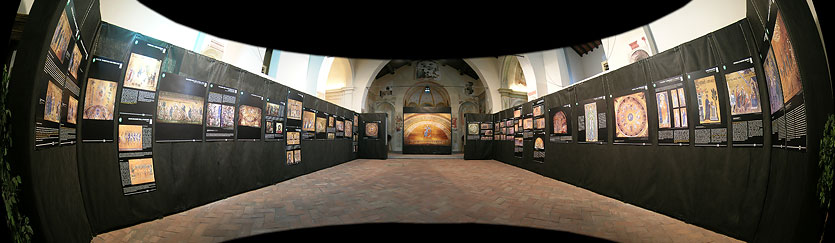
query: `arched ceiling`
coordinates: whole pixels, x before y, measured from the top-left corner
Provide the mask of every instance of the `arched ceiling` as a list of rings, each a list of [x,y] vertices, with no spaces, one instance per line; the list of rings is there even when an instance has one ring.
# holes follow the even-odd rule
[[[442,66],[448,66],[453,68],[457,70],[460,75],[466,75],[471,77],[472,79],[479,80],[478,74],[462,59],[441,59],[437,60],[433,60],[438,62]],[[396,70],[403,66],[408,65],[412,65],[415,61],[410,60],[398,59],[394,59],[385,65],[380,72],[376,75],[375,80],[388,74],[394,74]]]
[[[161,1],[138,0],[143,4],[173,21],[221,38],[257,46],[293,52],[325,56],[376,59],[438,59],[491,57],[540,51],[576,45],[616,35],[648,24],[684,6],[689,1],[677,0],[653,2],[617,1],[596,2],[592,5],[587,1],[578,1],[506,3],[466,3],[422,1],[406,2],[402,5],[353,2],[334,2],[324,3],[313,1],[303,2],[269,1],[253,3],[196,4]]]

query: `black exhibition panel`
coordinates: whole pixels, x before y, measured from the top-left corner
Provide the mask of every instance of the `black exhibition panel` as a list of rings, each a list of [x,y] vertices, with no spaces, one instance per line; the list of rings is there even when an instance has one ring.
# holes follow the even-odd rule
[[[96,33],[101,16],[99,12],[99,1],[91,0],[70,0],[72,1],[35,2],[32,6],[17,52],[14,67],[11,71],[11,80],[9,87],[8,106],[13,118],[10,123],[13,129],[10,135],[14,147],[8,151],[8,158],[17,165],[12,172],[21,176],[22,182],[19,193],[19,207],[22,213],[28,217],[34,232],[33,241],[89,241],[92,234],[84,205],[76,158],[79,154],[77,143],[57,144],[42,148],[36,148],[38,138],[33,136],[40,125],[35,122],[39,120],[45,120],[45,106],[40,100],[45,98],[40,95],[51,86],[62,92],[76,93],[83,88],[86,72],[78,70],[89,65]],[[73,46],[78,46],[82,55],[86,51],[86,57],[77,69],[68,63],[74,59]],[[57,31],[70,39],[56,39],[57,49],[50,48],[54,37]],[[70,75],[70,71],[76,71],[76,81],[71,78],[57,79]],[[62,100],[54,104],[64,110],[66,106]],[[61,27],[62,18],[66,19],[67,29]],[[66,116],[61,116],[61,122],[67,122]],[[82,127],[79,123],[75,131],[81,131]],[[58,139],[58,130],[53,130],[55,134]],[[79,93],[78,100],[84,99]],[[43,116],[35,117],[40,112]]]
[[[465,138],[464,153],[464,160],[483,160],[492,158],[493,142],[491,135],[491,140],[482,140],[481,131],[482,124],[490,124],[491,130],[493,125],[493,114],[484,114],[468,113],[464,114],[467,133]],[[470,124],[475,124],[477,128],[475,129],[476,131],[475,139],[471,139]]]
[[[775,24],[775,16],[779,13],[783,19],[789,39],[792,45],[802,86],[802,92],[805,105],[806,139],[806,150],[770,147],[770,163],[766,194],[761,217],[754,241],[783,241],[806,242],[819,240],[826,212],[818,206],[818,196],[816,190],[817,179],[820,172],[818,168],[821,134],[828,115],[833,114],[833,108],[831,74],[815,20],[806,1],[787,1],[783,0],[769,1],[747,1],[747,18],[753,30],[768,29],[770,34],[756,33],[754,35],[767,35],[768,39],[761,36],[754,38],[763,43],[758,46],[761,60],[765,58],[768,51]],[[751,14],[751,9],[758,9],[758,14]]]
[[[358,141],[358,158],[365,159],[387,159],[388,155],[388,146],[386,138],[387,133],[386,125],[387,117],[387,113],[359,113]]]
[[[403,154],[452,154],[452,131],[450,121],[445,119],[444,114],[450,115],[452,111],[452,107],[403,107],[404,126],[403,131]],[[433,125],[437,129],[447,129],[449,136],[448,140],[444,141],[446,144],[437,145],[433,144],[424,144],[420,143],[416,144],[406,144],[409,140],[405,137],[409,134],[405,134],[410,128],[408,123],[410,114],[412,114],[413,119],[428,119],[428,121],[420,120],[415,126],[418,124],[426,124],[420,122],[427,122],[432,124],[427,125],[425,130],[422,128],[414,128],[422,130],[416,132],[424,131],[422,138],[415,142],[422,142],[426,140],[427,135],[431,136],[432,132],[429,125]]]

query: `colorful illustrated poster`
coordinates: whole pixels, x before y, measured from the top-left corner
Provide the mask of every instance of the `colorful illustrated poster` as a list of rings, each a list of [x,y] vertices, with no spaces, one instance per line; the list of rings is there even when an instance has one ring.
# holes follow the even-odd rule
[[[318,111],[313,109],[307,108],[303,108],[302,117],[302,126],[301,128],[303,132],[302,135],[302,139],[316,139],[316,125],[317,115]],[[324,120],[322,124],[326,126],[326,118],[324,118],[324,114],[319,114]]]
[[[523,137],[525,140],[529,140],[533,139],[534,117],[533,119],[532,113],[528,113],[530,114],[526,114],[524,119],[522,119],[522,123]]]
[[[267,99],[265,110],[265,137],[264,137],[266,141],[276,141],[284,138],[284,122],[285,116],[286,102],[280,101],[277,103],[271,103],[275,101],[268,98]]]
[[[335,124],[336,126],[336,115],[327,113],[324,113],[325,115],[328,119],[328,125],[326,129],[327,134],[326,136],[328,140],[332,140],[335,139],[335,135],[336,129]]]
[[[695,124],[695,131],[694,144],[697,146],[711,146],[716,147],[727,146],[727,131],[725,119],[722,114],[724,101],[726,92],[724,83],[720,83],[720,79],[716,78],[720,75],[718,66],[704,70],[693,72],[687,74],[688,79],[692,85],[695,95],[698,112],[695,116],[698,117],[698,123]]]
[[[451,114],[447,113],[404,113],[404,138],[403,145],[417,145],[450,146],[452,141],[451,124]]]
[[[327,129],[328,131],[328,114],[323,112],[321,112],[316,114],[315,121],[315,128],[316,138],[319,139],[327,139],[328,134]]]
[[[537,134],[534,140],[533,151],[533,161],[540,163],[544,163],[545,161],[545,151],[544,134]]]
[[[682,146],[690,143],[690,135],[688,127],[687,108],[687,94],[685,91],[684,79],[680,75],[653,82],[655,94],[656,103],[658,110],[658,141],[659,145],[675,145]]]
[[[44,93],[39,100],[39,103],[42,107],[36,110],[35,121],[36,128],[35,133],[35,149],[40,149],[57,146],[60,142],[59,129],[60,131],[61,116],[62,102],[61,100],[63,91],[59,84],[49,79],[46,83],[43,93]]]
[[[615,95],[621,95],[613,98],[615,126],[614,144],[625,144],[650,145],[649,140],[649,126],[648,111],[646,102],[647,86],[643,85],[629,90],[620,91]]]
[[[288,90],[287,99],[287,118],[284,125],[286,137],[286,143],[285,150],[287,154],[287,158],[286,163],[289,165],[295,165],[301,163],[301,146],[300,142],[302,137],[302,133],[306,133],[306,131],[302,131],[302,117],[303,109],[302,102],[305,94],[291,90]]]
[[[345,126],[345,122],[344,118],[340,117],[337,117],[335,123],[335,128],[336,130],[335,135],[337,138],[341,138],[344,136]]]
[[[766,57],[763,63],[763,69],[765,73],[766,82],[769,96],[770,111],[772,147],[779,148],[785,148],[786,133],[784,104],[781,81],[778,72],[777,64],[774,58],[773,50],[769,49]]]
[[[207,100],[205,138],[206,141],[231,141],[235,139],[236,107],[238,104],[238,90],[233,88],[215,84],[209,84]]]
[[[540,99],[535,101],[534,101],[532,106],[533,110],[532,115],[532,131],[533,135],[542,135],[543,138],[545,133],[546,127],[546,115],[544,111],[545,103],[545,99]]]
[[[782,17],[782,13],[778,10],[771,43],[778,74],[780,78],[780,82],[784,104],[784,119],[786,148],[797,149],[802,150],[806,149],[806,132],[807,128],[806,121],[806,112],[801,78],[793,47],[792,41]]]
[[[123,192],[124,195],[130,195],[154,191],[156,188],[153,159],[152,157],[148,157],[144,158],[120,159],[120,170]]]
[[[758,80],[753,65],[753,59],[749,57],[723,66],[725,81],[728,89],[732,128],[732,142],[733,146],[752,146],[754,147],[763,146],[764,141],[762,113],[762,101],[760,95],[760,90]]]
[[[124,65],[120,62],[96,56],[94,56],[91,61],[87,80],[86,84],[81,113],[81,123],[86,129],[81,130],[81,136],[82,142],[111,142],[115,140],[113,134],[114,128],[115,106],[117,95],[118,82],[123,71]]]
[[[162,73],[159,88],[159,98],[157,104],[156,127],[157,131],[156,142],[198,142],[203,140],[203,128],[205,113],[204,108],[207,94],[208,82],[193,79],[171,73]]]
[[[605,144],[608,136],[606,112],[607,108],[606,99],[605,95],[585,100],[577,103],[582,107],[582,112],[578,113],[576,118],[578,122],[578,143],[582,143]]]
[[[573,141],[571,125],[571,119],[568,118],[571,117],[571,103],[556,107],[554,107],[549,109],[549,116],[552,121],[552,126],[550,130],[550,141],[560,143],[569,143]]]
[[[241,91],[239,91],[239,100],[236,137],[238,140],[251,141],[260,141],[261,139],[263,123],[263,112],[262,108],[264,107],[265,99],[263,96],[257,94]]]
[[[365,123],[365,133],[364,135],[366,139],[378,139],[378,136],[379,122],[374,121]]]

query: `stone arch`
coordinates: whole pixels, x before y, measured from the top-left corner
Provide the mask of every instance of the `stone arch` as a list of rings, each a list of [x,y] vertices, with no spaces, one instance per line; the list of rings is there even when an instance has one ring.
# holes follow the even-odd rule
[[[451,107],[449,94],[445,88],[437,83],[430,81],[423,81],[417,83],[412,87],[407,90],[403,98],[404,107],[423,107],[427,106],[434,107]],[[427,87],[429,88],[429,92],[424,92]]]

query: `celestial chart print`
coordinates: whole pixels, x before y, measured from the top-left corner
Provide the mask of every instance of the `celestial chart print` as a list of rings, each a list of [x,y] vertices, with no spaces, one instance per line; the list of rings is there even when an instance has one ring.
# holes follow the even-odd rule
[[[366,123],[365,130],[365,136],[371,138],[377,138],[378,134],[378,127],[379,123],[373,122],[368,122],[370,123]]]
[[[746,69],[731,73],[725,75],[726,82],[728,87],[729,99],[731,110],[731,115],[736,115],[757,113],[761,113],[761,108],[759,96],[759,91],[754,68]]]
[[[644,92],[640,92],[615,98],[614,100],[616,128],[616,137],[628,137],[632,138],[639,137],[648,137],[648,123],[646,101]]]
[[[450,146],[452,137],[451,130],[451,114],[439,113],[406,113],[404,116],[404,145],[422,145],[445,146]]]
[[[597,112],[597,108],[596,103],[589,103],[584,105],[585,129],[585,134],[586,142],[594,142],[598,141],[598,129]]]
[[[239,105],[239,125],[244,126],[257,128],[261,128],[261,122],[262,112],[261,108],[252,106],[244,105]]]

